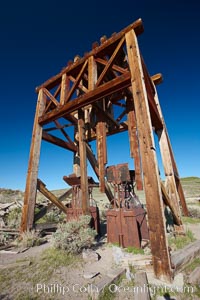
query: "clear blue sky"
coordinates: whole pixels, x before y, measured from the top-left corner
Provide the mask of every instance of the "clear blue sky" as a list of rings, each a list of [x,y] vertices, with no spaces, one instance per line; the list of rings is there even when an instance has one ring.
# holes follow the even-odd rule
[[[91,49],[91,44],[105,34],[109,37],[112,33],[119,31],[137,19],[142,18],[145,31],[139,38],[139,44],[147,66],[151,75],[161,72],[164,78],[163,84],[158,87],[159,96],[171,140],[180,174],[182,177],[189,176],[200,176],[200,101],[199,97],[200,43],[200,4],[197,0],[185,1],[130,1],[126,0],[122,1],[50,1],[11,1],[2,2],[0,12],[0,35],[1,39],[0,58],[0,84],[1,118],[0,161],[1,166],[0,177],[0,187],[24,190],[25,185],[32,129],[37,97],[34,89],[50,77],[56,74],[77,54],[82,55]],[[43,141],[40,164],[39,176],[47,185],[49,189],[63,188],[67,185],[61,180],[63,176],[72,173],[72,155],[64,150]],[[129,156],[129,152],[127,136],[123,134],[108,139],[109,149],[108,153],[109,165],[122,162],[129,162],[131,167],[132,162]]]

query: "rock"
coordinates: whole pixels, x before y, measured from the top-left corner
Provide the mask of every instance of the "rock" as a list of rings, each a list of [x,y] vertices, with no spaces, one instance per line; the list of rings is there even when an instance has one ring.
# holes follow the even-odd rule
[[[122,260],[124,257],[124,253],[121,248],[113,246],[112,250],[113,254],[113,257],[116,264],[120,264]]]
[[[100,259],[100,255],[93,250],[91,249],[85,249],[87,250],[83,250],[82,253],[82,257],[86,262],[90,262],[90,263],[98,261]]]
[[[83,277],[86,279],[91,279],[95,277],[101,273],[99,272],[88,272],[84,273]]]
[[[196,267],[189,276],[187,282],[192,285],[200,284],[200,267]]]

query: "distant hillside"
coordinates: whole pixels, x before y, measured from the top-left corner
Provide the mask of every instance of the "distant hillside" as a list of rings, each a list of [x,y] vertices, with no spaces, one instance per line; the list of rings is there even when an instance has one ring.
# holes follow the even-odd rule
[[[181,181],[182,185],[185,195],[186,198],[196,198],[200,199],[200,178],[198,177],[184,177],[186,178],[182,178]]]
[[[23,200],[24,194],[25,193],[19,190],[14,190],[10,189],[0,188],[0,203],[7,203],[17,201]]]
[[[198,177],[186,177],[181,179],[181,181],[185,195],[187,200],[196,199],[200,199],[200,178]],[[15,201],[22,201],[24,197],[24,192],[19,190],[14,190],[10,189],[0,188],[0,203],[7,203]],[[93,191],[93,198],[98,201],[96,202],[101,202],[107,199],[105,195],[100,193],[98,189],[99,188],[94,188]],[[68,189],[59,189],[61,190],[56,190],[52,191],[57,197],[61,196]],[[143,190],[142,192],[136,192],[141,200],[143,202],[145,198]],[[37,198],[38,202],[42,201],[45,197],[39,192],[38,191]]]

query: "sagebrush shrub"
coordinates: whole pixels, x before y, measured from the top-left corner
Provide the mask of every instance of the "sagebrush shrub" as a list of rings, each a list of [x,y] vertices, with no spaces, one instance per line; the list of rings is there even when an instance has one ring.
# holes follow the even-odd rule
[[[97,234],[95,230],[91,229],[88,225],[91,219],[91,217],[87,215],[82,215],[84,216],[81,216],[77,219],[72,220],[66,223],[62,223],[58,225],[57,231],[53,234],[52,239],[54,247],[57,248],[65,250],[69,253],[73,253],[76,254],[80,253],[83,248],[90,248],[92,245],[94,241],[95,235]]]
[[[30,247],[39,246],[42,242],[43,241],[39,236],[34,230],[30,230],[32,231],[27,231],[22,233],[19,240],[18,241],[18,246],[26,247]]]
[[[22,212],[21,208],[15,208],[11,210],[8,215],[6,219],[7,225],[7,226],[11,228],[16,228],[17,230],[20,226],[21,222],[21,218]]]

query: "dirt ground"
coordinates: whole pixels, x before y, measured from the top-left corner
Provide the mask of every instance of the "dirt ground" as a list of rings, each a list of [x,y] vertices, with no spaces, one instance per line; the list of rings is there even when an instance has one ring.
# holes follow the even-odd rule
[[[108,244],[101,243],[94,248],[95,252],[99,254],[100,260],[93,262],[86,262],[81,259],[79,262],[66,267],[59,267],[55,269],[51,277],[46,280],[37,275],[40,270],[33,269],[34,265],[37,266],[36,259],[40,257],[45,250],[52,247],[51,242],[39,246],[33,247],[22,253],[15,254],[9,253],[0,253],[0,268],[7,267],[2,271],[0,276],[4,275],[5,281],[1,278],[0,283],[0,299],[9,300],[13,300],[17,299],[21,300],[26,299],[70,299],[75,300],[84,299],[90,299],[88,294],[89,290],[105,277],[110,272],[118,268],[114,262],[112,254],[112,247],[107,245]],[[93,278],[84,278],[84,273],[86,276],[95,273],[98,275]],[[28,266],[21,266],[21,263],[25,262],[29,261],[32,263]],[[13,276],[8,281],[9,272],[13,272]],[[11,266],[16,263],[19,263],[19,267],[15,266],[17,265]],[[36,281],[38,277],[41,281]],[[128,297],[124,299],[129,299]]]
[[[66,267],[61,266],[55,269],[50,277],[46,278],[41,278],[40,274],[38,274],[41,270],[36,261],[41,257],[42,253],[52,246],[51,242],[38,246],[30,248],[26,252],[16,254],[12,253],[0,252],[0,268],[1,272],[0,279],[0,300],[47,299],[47,300],[56,299],[67,299],[78,300],[80,299],[87,300],[91,299],[89,295],[90,289],[94,287],[99,282],[112,271],[119,269],[113,258],[113,248],[106,243],[106,237],[94,248],[95,252],[99,254],[100,260],[93,262],[86,262],[81,259],[78,263],[72,264]],[[133,295],[130,293],[121,291],[114,293],[114,299],[122,299],[126,300],[133,299]],[[199,224],[188,224],[184,226],[191,230],[196,238],[200,240],[200,235]],[[120,284],[120,286],[131,288],[131,282],[128,282],[125,277]],[[94,278],[89,279],[84,278],[85,273],[89,275],[94,273],[97,274]],[[30,262],[30,265],[23,265],[24,262]],[[20,266],[18,268],[17,265],[12,265],[16,263]],[[103,299],[107,300],[107,295]],[[13,276],[9,276],[12,272]],[[181,299],[178,296],[176,299]]]

